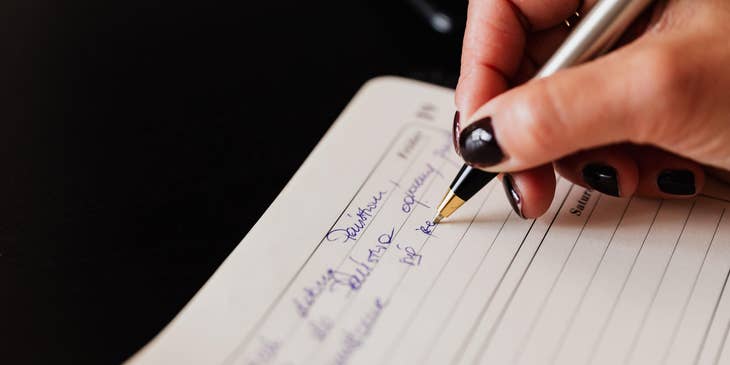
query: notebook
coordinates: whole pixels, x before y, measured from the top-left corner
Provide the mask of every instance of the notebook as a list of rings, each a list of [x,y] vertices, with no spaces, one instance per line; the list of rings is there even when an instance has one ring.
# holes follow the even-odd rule
[[[128,364],[695,364],[730,364],[727,339],[730,326],[730,290],[726,290],[730,268],[730,201],[727,187],[711,182],[703,195],[694,199],[670,201],[609,197],[559,179],[555,198],[547,213],[537,220],[523,220],[512,211],[499,181],[493,181],[443,223],[434,226],[429,220],[461,163],[453,150],[450,127],[453,110],[453,90],[395,77],[381,77],[365,84],[258,222],[190,302],[161,333],[129,360]]]

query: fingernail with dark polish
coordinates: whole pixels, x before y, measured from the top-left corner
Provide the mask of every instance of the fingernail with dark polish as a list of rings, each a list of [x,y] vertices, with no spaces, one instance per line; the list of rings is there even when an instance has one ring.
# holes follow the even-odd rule
[[[525,218],[522,212],[522,199],[519,192],[516,188],[513,177],[509,174],[505,174],[502,179],[504,190],[508,198],[510,204],[514,210],[517,215],[524,219]]]
[[[469,125],[460,133],[459,140],[459,148],[462,156],[467,163],[480,167],[487,167],[492,166],[500,162],[504,159],[504,155],[497,142],[492,125],[492,121],[490,117],[486,117]]]
[[[459,111],[456,111],[454,116],[453,123],[453,131],[452,129],[453,141],[454,147],[457,154],[460,154],[459,143],[458,143],[461,130],[460,121],[460,115]]]
[[[693,195],[696,191],[694,174],[688,170],[663,170],[659,175],[657,181],[657,185],[662,192],[675,195]]]
[[[595,163],[593,164],[588,164],[583,168],[582,173],[583,180],[592,188],[602,193],[616,197],[620,196],[616,169],[610,166],[602,164]]]

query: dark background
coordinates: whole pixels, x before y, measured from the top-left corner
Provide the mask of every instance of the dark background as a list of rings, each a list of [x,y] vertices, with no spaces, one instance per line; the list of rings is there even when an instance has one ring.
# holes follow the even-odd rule
[[[435,33],[407,0],[242,1],[82,0],[3,0],[0,5],[0,317],[0,363],[58,363],[93,364],[122,362],[152,338],[185,304],[240,241],[291,176],[364,81],[379,75],[401,75],[454,87],[457,76],[462,23],[458,21],[452,34]],[[440,3],[461,22],[467,2],[446,0]]]

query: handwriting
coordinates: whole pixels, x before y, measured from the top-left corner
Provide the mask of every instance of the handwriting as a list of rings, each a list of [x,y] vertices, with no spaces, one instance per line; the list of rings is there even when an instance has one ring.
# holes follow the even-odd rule
[[[355,240],[364,229],[373,216],[374,211],[378,208],[381,200],[387,192],[381,191],[372,196],[371,201],[367,203],[366,208],[358,207],[355,213],[355,218],[349,212],[345,215],[356,220],[352,224],[344,228],[336,228],[329,231],[326,235],[326,239],[329,241],[339,241],[345,243],[351,240]]]
[[[378,237],[378,243],[372,248],[368,250],[369,252],[367,261],[370,263],[378,263],[380,259],[387,250],[391,243],[393,238],[394,232],[394,227],[390,233],[384,233]]]
[[[349,259],[357,264],[355,274],[352,274],[336,270],[330,268],[315,282],[314,286],[303,288],[304,296],[294,300],[294,304],[297,311],[301,317],[306,317],[318,298],[327,290],[332,291],[339,285],[348,287],[352,290],[359,290],[366,278],[373,269],[366,264],[349,257]]]
[[[376,298],[374,302],[374,307],[365,313],[355,328],[346,332],[342,341],[340,347],[335,356],[334,363],[339,365],[346,364],[352,356],[355,351],[363,345],[380,315],[383,309],[387,303],[382,302],[380,298]]]
[[[333,320],[326,316],[322,316],[318,320],[314,321],[310,321],[310,328],[314,337],[320,341],[324,340],[329,332],[334,326]]]
[[[450,160],[447,156],[451,153],[453,146],[454,145],[450,142],[446,143],[442,146],[434,150],[433,153],[434,155],[443,159]]]
[[[359,289],[375,267],[367,264],[377,264],[385,252],[391,244],[396,230],[393,227],[390,232],[381,234],[378,238],[376,245],[368,250],[368,255],[367,262],[358,261],[349,255],[348,260],[355,265],[353,273],[336,270],[330,268],[315,281],[314,285],[307,286],[302,289],[303,295],[293,301],[296,309],[301,317],[307,317],[310,310],[320,296],[327,290],[332,291],[339,286],[343,286],[348,287],[351,291]]]
[[[302,298],[294,300],[294,304],[300,316],[305,317],[308,315],[310,309],[314,304],[319,296],[329,287],[331,282],[335,280],[335,271],[329,268],[326,273],[319,278],[312,287],[303,287],[304,296]]]
[[[451,142],[451,135],[452,134],[448,133],[449,138],[449,142],[434,150],[432,154],[453,166],[461,166],[462,163],[455,161],[454,158],[456,156],[453,151],[454,151],[453,142]]]
[[[294,299],[294,304],[297,311],[301,317],[306,317],[318,298],[325,292],[325,288],[332,292],[338,286],[345,286],[352,290],[359,290],[365,280],[373,269],[365,263],[356,260],[349,256],[348,259],[356,264],[355,273],[353,274],[329,268],[316,282],[314,286],[303,288],[304,296],[298,299]]]
[[[395,246],[400,250],[405,251],[405,256],[400,259],[399,262],[412,266],[419,266],[422,259],[422,255],[416,252],[416,250],[411,246],[407,246],[401,247],[399,243]]]
[[[256,351],[255,358],[247,360],[247,364],[250,365],[266,364],[273,360],[276,356],[281,346],[280,342],[269,340],[262,337],[258,339],[260,343],[258,351]]]
[[[333,274],[333,280],[331,284],[331,289],[339,285],[349,287],[350,291],[356,291],[360,289],[373,270],[380,259],[391,244],[396,230],[393,227],[390,232],[382,234],[378,237],[378,243],[372,248],[368,250],[368,257],[366,261],[360,261],[348,255],[348,259],[354,266],[354,270],[344,271],[337,271],[331,270]]]
[[[430,221],[426,220],[428,221],[425,221],[425,225],[422,225],[418,228],[416,230],[420,231],[425,234],[431,236],[435,226],[437,226],[435,224]]]
[[[329,270],[332,274],[333,280],[330,286],[330,290],[334,290],[335,287],[340,286],[348,287],[352,291],[356,291],[360,289],[374,268],[366,263],[355,259],[348,255],[348,260],[355,265],[354,268],[354,273],[350,273],[341,271]]]
[[[408,213],[412,211],[413,205],[417,203],[416,194],[423,185],[430,175],[437,171],[433,166],[427,163],[427,169],[413,180],[413,181],[406,192],[403,198],[402,210],[404,213]]]

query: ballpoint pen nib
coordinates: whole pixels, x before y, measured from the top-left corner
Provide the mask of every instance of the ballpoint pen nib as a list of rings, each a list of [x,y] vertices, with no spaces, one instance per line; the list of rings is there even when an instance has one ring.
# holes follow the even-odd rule
[[[438,224],[444,217],[440,214],[438,214],[432,221],[433,224]]]

